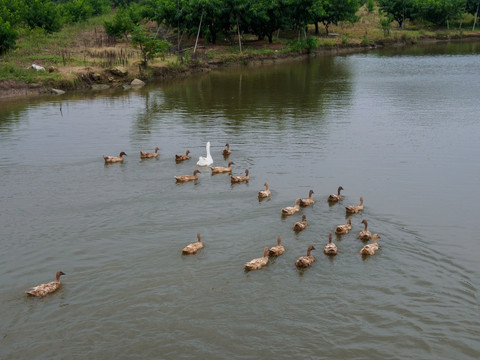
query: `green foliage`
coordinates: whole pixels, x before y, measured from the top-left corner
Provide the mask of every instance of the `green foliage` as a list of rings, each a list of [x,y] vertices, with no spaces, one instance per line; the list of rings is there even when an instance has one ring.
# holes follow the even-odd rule
[[[373,42],[366,34],[365,37],[362,39],[361,44],[365,46],[370,46]]]
[[[33,28],[37,27],[45,29],[49,33],[55,32],[60,30],[62,26],[61,19],[58,7],[50,0],[25,0],[25,6],[23,15],[23,19],[27,25]]]
[[[116,37],[120,37],[124,36],[128,42],[128,34],[132,32],[135,28],[136,24],[132,19],[129,12],[127,8],[119,8],[116,12],[114,17],[112,21],[105,21],[104,24],[105,31],[109,36]]]
[[[13,26],[20,22],[22,15],[21,13],[23,8],[22,6],[23,4],[18,1],[4,0],[0,0],[0,19],[4,22],[9,22]]]
[[[347,21],[354,22],[357,20],[356,13],[360,6],[360,2],[357,0],[315,0],[314,5],[310,11],[314,22],[322,22],[328,35],[328,29],[330,24],[334,24],[336,25],[341,21]]]
[[[146,68],[148,60],[152,59],[158,54],[164,56],[165,52],[169,49],[171,45],[168,41],[162,40],[155,40],[153,35],[147,33],[144,27],[139,26],[134,29],[132,38],[132,42],[134,46],[139,47],[142,53],[144,67],[145,66]]]
[[[416,13],[417,8],[416,3],[423,0],[377,0],[381,11],[388,15],[391,15],[398,23],[401,28],[405,21],[414,17]]]
[[[373,12],[375,5],[375,1],[373,0],[367,0],[366,3],[366,8],[369,13]]]
[[[8,21],[4,22],[0,17],[0,55],[15,47],[15,44],[18,36],[17,32],[13,29]]]
[[[310,53],[317,49],[318,45],[318,39],[315,37],[310,36],[306,38],[308,39],[297,40],[287,43],[288,47],[294,52],[305,52]]]
[[[448,21],[459,18],[463,11],[465,7],[465,0],[422,0],[418,2],[418,13],[421,18],[425,20],[433,23],[438,25],[442,25],[448,23]]]
[[[74,23],[84,21],[93,15],[94,11],[93,7],[87,2],[83,0],[73,0],[59,5],[59,9],[62,14],[64,19],[66,23]]]
[[[380,18],[379,21],[380,25],[382,28],[385,37],[389,36],[390,34],[391,25],[393,20],[393,16],[390,14],[386,17]]]

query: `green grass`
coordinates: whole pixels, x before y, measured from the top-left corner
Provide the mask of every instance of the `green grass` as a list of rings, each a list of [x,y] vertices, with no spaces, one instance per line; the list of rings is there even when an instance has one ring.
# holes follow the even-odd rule
[[[60,75],[56,73],[50,73],[47,71],[38,71],[32,68],[24,69],[26,68],[21,68],[11,65],[0,65],[0,79],[6,80],[10,80],[21,81],[28,83],[44,82],[46,81],[59,79]]]

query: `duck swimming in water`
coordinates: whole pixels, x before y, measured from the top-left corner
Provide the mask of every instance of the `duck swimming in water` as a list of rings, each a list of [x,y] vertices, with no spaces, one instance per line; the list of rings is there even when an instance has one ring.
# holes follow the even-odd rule
[[[212,174],[225,173],[227,173],[232,172],[232,168],[231,165],[235,163],[232,161],[230,161],[227,166],[228,167],[211,167],[211,170]]]
[[[337,255],[337,247],[332,241],[332,239],[333,237],[331,233],[329,235],[329,241],[327,245],[325,245],[324,249],[324,253],[327,255]]]
[[[302,220],[295,223],[293,227],[293,229],[295,232],[299,232],[304,230],[307,226],[308,225],[306,219],[306,215],[303,215],[302,218]]]
[[[146,159],[151,158],[158,157],[159,154],[158,153],[159,148],[155,146],[154,153],[144,152],[140,151],[140,158],[142,159]]]
[[[230,175],[231,180],[231,184],[232,183],[249,182],[249,171],[247,168],[245,171],[245,176],[234,176]]]
[[[247,270],[247,271],[260,269],[264,266],[267,265],[269,259],[268,256],[269,251],[268,247],[265,247],[263,257],[254,259],[245,264],[245,270]]]
[[[364,230],[360,231],[359,235],[357,237],[359,240],[366,241],[370,240],[372,236],[370,231],[367,229],[368,225],[368,223],[366,219],[363,219],[361,223],[363,223],[365,227],[364,226]]]
[[[175,178],[177,182],[185,182],[189,181],[198,180],[198,173],[202,173],[197,169],[195,169],[193,173],[193,176],[185,175],[181,176],[177,176],[173,177]]]
[[[103,156],[105,163],[113,163],[122,162],[124,161],[123,156],[127,156],[127,154],[126,153],[122,151],[119,155],[118,157],[112,156]]]
[[[301,199],[300,204],[301,207],[304,207],[312,205],[316,202],[315,201],[312,197],[312,195],[314,192],[315,191],[311,190],[309,192],[309,197],[307,198]]]
[[[181,155],[177,154],[175,156],[175,161],[178,162],[179,162],[190,159],[189,152],[190,154],[190,150],[186,150],[186,151],[185,155]]]
[[[328,202],[338,202],[342,197],[340,193],[343,188],[344,187],[340,186],[338,188],[338,194],[333,194],[329,195],[328,200]]]
[[[301,199],[299,198],[300,199],[296,199],[295,204],[293,207],[290,207],[282,208],[281,212],[283,216],[290,215],[291,215],[299,211],[300,209],[300,203]]]
[[[315,260],[315,258],[311,255],[311,251],[316,249],[315,248],[313,245],[310,245],[307,250],[307,255],[301,257],[296,260],[295,265],[298,268],[306,268],[310,266]]]
[[[57,290],[61,286],[60,277],[66,274],[61,271],[57,271],[56,274],[56,280],[52,282],[38,285],[27,291],[26,290],[26,294],[33,296],[40,297],[42,297]]]
[[[348,214],[352,214],[357,213],[362,210],[363,210],[363,201],[364,201],[363,197],[360,197],[360,205],[353,205],[347,206],[345,207],[347,215]]]
[[[347,223],[342,225],[338,225],[335,230],[335,234],[339,235],[343,234],[347,234],[351,229],[351,221],[350,217],[347,221]]]
[[[283,245],[281,245],[281,238],[279,235],[277,238],[277,245],[270,248],[269,251],[269,256],[278,256],[282,255],[285,250],[285,249]]]
[[[379,247],[377,241],[375,241],[379,238],[382,238],[377,234],[373,234],[372,241],[372,243],[370,244],[365,245],[360,251],[360,254],[365,255],[374,255],[376,251],[377,251]]]
[[[231,153],[231,151],[229,147],[229,143],[226,143],[226,149],[224,149],[222,153],[224,157],[226,157],[230,155]]]
[[[265,182],[264,185],[266,189],[258,192],[258,198],[265,198],[270,196],[271,195],[271,191],[269,190],[269,186],[268,182]]]
[[[200,233],[197,233],[197,242],[192,243],[183,248],[182,253],[185,254],[195,254],[196,252],[204,247],[203,243],[201,241],[201,237]]]

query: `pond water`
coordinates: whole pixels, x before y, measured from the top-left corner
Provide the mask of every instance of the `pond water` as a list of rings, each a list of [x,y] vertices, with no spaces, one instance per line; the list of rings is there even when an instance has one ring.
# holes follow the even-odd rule
[[[80,92],[25,101],[0,101],[0,301],[1,315],[0,358],[5,359],[127,359],[259,359],[321,358],[332,359],[478,359],[480,355],[478,290],[479,286],[480,226],[477,221],[480,141],[480,43],[450,43],[399,49],[378,50],[347,56],[329,56],[267,66],[230,68],[131,91]],[[210,140],[214,166],[225,166],[228,160],[234,161],[233,175],[241,175],[249,168],[250,182],[232,186],[228,174],[211,175],[209,168],[202,168],[197,182],[177,184],[173,176],[191,174]],[[351,216],[352,232],[334,238],[339,255],[329,259],[322,251],[336,225],[346,223],[345,205],[358,204],[363,195],[365,210]],[[244,272],[245,262],[262,256],[264,246],[273,246],[280,235],[287,251],[259,271]],[[41,299],[27,297],[24,292],[33,285],[54,280],[56,270],[65,272],[62,289]],[[379,251],[369,258],[358,254],[364,244],[356,238],[367,218],[371,232],[381,235]],[[312,190],[316,203],[291,216],[281,217],[281,210]],[[300,272],[293,263],[313,243],[316,263]],[[195,240],[199,232],[206,247],[195,255],[182,257],[181,248]],[[123,164],[104,165],[103,155],[118,155],[122,150],[128,154]],[[140,161],[139,151],[151,151],[159,146],[159,159]],[[305,214],[309,227],[296,235],[291,226]],[[344,199],[332,206],[326,199],[342,185]],[[257,194],[268,180],[272,196],[259,202]],[[192,159],[176,164],[173,156],[191,150]],[[227,142],[233,152],[227,161],[221,154]]]

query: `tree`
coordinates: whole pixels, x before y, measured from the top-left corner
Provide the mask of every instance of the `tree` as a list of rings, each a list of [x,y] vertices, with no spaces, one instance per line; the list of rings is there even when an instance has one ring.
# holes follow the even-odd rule
[[[106,33],[111,36],[118,37],[123,36],[128,43],[128,34],[130,34],[142,19],[143,15],[143,8],[139,4],[133,3],[127,8],[119,8],[116,13],[112,21],[105,21],[104,26]]]
[[[311,11],[313,22],[316,24],[321,21],[324,26],[328,36],[329,26],[332,24],[337,25],[341,21],[348,21],[355,22],[357,19],[355,13],[359,10],[360,4],[358,0],[315,0]],[[315,31],[318,31],[317,26]]]
[[[93,7],[86,1],[82,0],[76,0],[68,2],[59,5],[60,10],[64,18],[67,23],[74,23],[84,21],[93,15],[94,11]]]
[[[462,14],[465,7],[465,0],[420,0],[419,3],[419,14],[422,19],[429,21],[438,25],[447,24],[447,28],[449,25],[449,21],[458,18]]]
[[[143,60],[143,65],[147,68],[147,62],[155,57],[159,53],[163,55],[168,49],[171,45],[168,41],[162,40],[155,40],[154,37],[155,35],[147,33],[144,27],[139,26],[134,29],[132,38],[132,42],[135,46],[140,48],[142,54]]]
[[[398,23],[400,28],[403,28],[405,20],[413,17],[415,10],[415,0],[378,0],[378,3],[381,10],[388,15],[391,15]]]
[[[50,0],[25,0],[25,5],[24,9],[23,18],[29,27],[33,28],[37,27],[42,28],[49,33],[55,32],[60,30],[62,26],[60,19],[61,19],[57,6]]]
[[[297,37],[299,41],[300,39],[301,31],[306,29],[307,25],[312,22],[312,14],[311,10],[313,6],[315,0],[285,0],[285,12],[284,16],[291,28],[295,29],[297,32]]]
[[[15,47],[16,40],[18,36],[17,32],[13,29],[8,21],[4,22],[2,18],[0,18],[0,54],[3,54],[9,50]]]
[[[276,30],[280,29],[285,22],[283,15],[285,11],[285,2],[281,0],[277,1],[273,0],[260,0],[258,1],[252,0],[244,3],[248,4],[245,11],[243,26],[248,31],[250,31],[260,39],[263,39],[266,35],[270,44],[273,42],[273,34]]]
[[[231,28],[230,17],[230,9],[227,2],[223,0],[190,0],[188,4],[188,11],[186,15],[187,24],[189,24],[188,29],[192,34],[196,33],[203,12],[203,22],[205,25],[205,30],[201,30],[201,33],[203,33],[211,43],[215,44],[217,39],[217,34],[222,31],[228,32]]]

